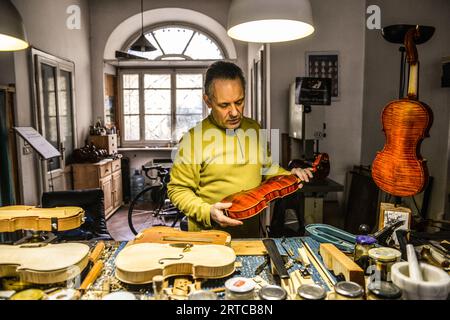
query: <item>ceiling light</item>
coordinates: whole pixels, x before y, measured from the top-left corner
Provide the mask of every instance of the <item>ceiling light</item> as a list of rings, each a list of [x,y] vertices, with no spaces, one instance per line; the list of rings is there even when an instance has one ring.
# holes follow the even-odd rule
[[[27,42],[25,31],[21,15],[20,14],[12,3],[8,0],[0,0],[0,51],[14,51],[26,49],[29,45]]]
[[[144,33],[143,14],[144,16],[143,7],[143,0],[141,0],[141,24],[142,28],[140,37],[131,45],[130,50],[134,51],[145,52],[149,52],[157,50],[148,40],[145,36]]]
[[[302,38],[311,35],[314,31],[311,6],[309,0],[279,0],[275,1],[253,0],[233,0],[230,7],[228,19],[228,35],[232,38],[243,41],[249,42],[268,43],[290,41]]]

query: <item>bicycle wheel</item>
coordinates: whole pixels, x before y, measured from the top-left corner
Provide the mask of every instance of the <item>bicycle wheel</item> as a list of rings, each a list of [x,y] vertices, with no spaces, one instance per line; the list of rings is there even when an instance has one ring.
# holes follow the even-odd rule
[[[142,230],[154,225],[154,220],[159,214],[165,202],[158,201],[156,202],[152,200],[152,193],[158,193],[161,186],[155,185],[157,186],[149,186],[145,188],[139,193],[136,196],[130,203],[128,214],[128,224],[133,234],[136,235]]]

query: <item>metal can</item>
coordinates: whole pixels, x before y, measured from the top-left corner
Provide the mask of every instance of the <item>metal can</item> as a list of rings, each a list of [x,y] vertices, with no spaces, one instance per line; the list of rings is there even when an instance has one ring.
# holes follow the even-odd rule
[[[335,284],[335,291],[334,293],[330,295],[330,299],[333,300],[363,300],[364,296],[364,290],[362,286],[357,283],[350,281],[342,281]]]
[[[210,291],[203,290],[199,290],[193,292],[188,295],[188,300],[217,300],[218,298],[216,294],[214,292]]]
[[[261,300],[285,300],[287,296],[287,294],[286,290],[279,286],[275,285],[266,285],[259,290],[259,296]]]
[[[225,300],[255,300],[255,282],[249,278],[239,277],[233,277],[235,278],[228,279],[225,283]]]
[[[401,257],[401,252],[395,249],[386,247],[381,247],[375,248],[369,250],[370,265],[368,274],[372,274],[370,282],[377,281],[391,281],[391,269],[392,265],[399,261]]]
[[[321,300],[325,299],[326,295],[326,291],[325,290],[322,286],[315,284],[303,284],[298,288],[297,293],[300,299],[303,300]]]

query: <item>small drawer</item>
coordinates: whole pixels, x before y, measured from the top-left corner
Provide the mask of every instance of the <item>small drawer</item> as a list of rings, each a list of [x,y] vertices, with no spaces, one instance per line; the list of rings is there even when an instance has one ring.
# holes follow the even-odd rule
[[[112,163],[112,171],[115,172],[120,170],[121,168],[121,160],[119,159],[115,160]]]
[[[107,162],[109,163],[104,164],[100,166],[99,165],[100,178],[102,178],[111,174],[112,172],[112,167],[111,162]]]

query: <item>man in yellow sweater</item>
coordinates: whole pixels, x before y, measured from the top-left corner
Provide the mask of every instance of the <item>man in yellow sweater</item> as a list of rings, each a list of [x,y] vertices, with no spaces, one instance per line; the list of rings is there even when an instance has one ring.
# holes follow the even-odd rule
[[[267,155],[267,144],[259,125],[256,121],[243,116],[245,96],[245,80],[242,70],[233,63],[220,61],[211,65],[206,74],[204,101],[211,110],[210,115],[195,127],[189,130],[182,138],[171,171],[171,178],[168,187],[168,195],[173,204],[188,217],[188,225],[189,231],[196,231],[206,229],[221,229],[228,232],[234,237],[260,237],[260,226],[259,215],[242,221],[229,218],[224,214],[224,210],[230,207],[232,203],[220,203],[222,199],[231,194],[256,187],[263,181],[275,175],[295,174],[303,181],[308,182],[312,175],[311,169],[296,168],[290,172],[276,165],[272,165],[271,157]]]

